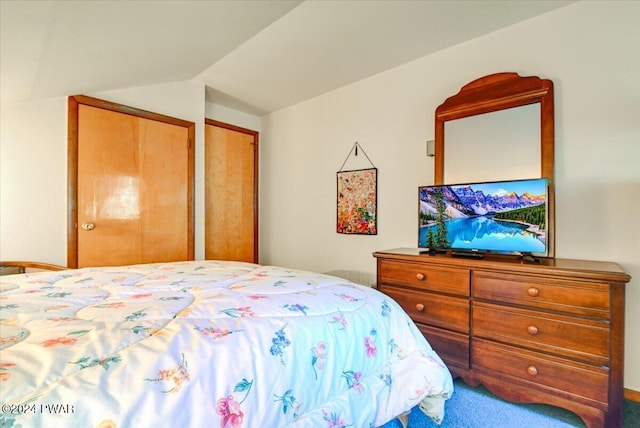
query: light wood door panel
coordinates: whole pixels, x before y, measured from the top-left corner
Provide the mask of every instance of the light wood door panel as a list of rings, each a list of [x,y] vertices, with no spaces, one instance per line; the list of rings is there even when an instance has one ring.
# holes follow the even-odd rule
[[[141,256],[142,260],[167,261],[188,259],[188,212],[185,208],[188,204],[187,179],[188,175],[188,161],[187,154],[188,136],[185,128],[160,122],[141,119],[141,141],[144,141],[146,147],[140,150],[144,154],[140,162],[140,194],[144,196],[145,203],[140,211],[141,243]]]
[[[75,227],[75,256],[73,252],[73,234],[70,233],[69,265],[73,266],[74,258],[78,267],[104,265],[120,265],[193,259],[193,152],[192,147],[193,123],[174,119],[175,123],[165,117],[141,111],[141,114],[131,114],[131,110],[113,111],[114,104],[104,102],[109,108],[104,108],[100,101],[86,97],[79,97],[81,101],[89,100],[89,104],[79,103],[75,106],[77,113],[75,183],[70,179],[70,208],[75,201],[75,221],[70,221],[70,227]],[[93,225],[92,229],[85,229],[82,225]],[[70,146],[70,163],[74,160]],[[74,170],[70,164],[70,176]]]
[[[205,128],[205,210],[206,214],[205,225],[205,258],[210,259],[257,262],[257,140],[258,136],[257,132],[210,120],[207,120]]]

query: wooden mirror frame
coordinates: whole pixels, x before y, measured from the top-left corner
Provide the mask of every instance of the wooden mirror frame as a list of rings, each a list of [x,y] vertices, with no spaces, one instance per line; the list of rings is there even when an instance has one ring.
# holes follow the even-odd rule
[[[548,257],[555,257],[555,242],[554,169],[554,106],[553,81],[546,79],[541,79],[536,76],[521,77],[516,73],[496,73],[479,78],[462,87],[458,93],[448,98],[435,111],[435,151],[434,184],[439,185],[444,184],[444,167],[445,145],[444,127],[446,121],[537,103],[540,103],[540,126],[541,178],[549,179],[548,208],[548,234],[547,239]]]

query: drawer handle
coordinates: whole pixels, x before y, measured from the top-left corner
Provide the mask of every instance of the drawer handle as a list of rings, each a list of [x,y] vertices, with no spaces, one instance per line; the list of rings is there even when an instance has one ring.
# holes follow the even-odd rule
[[[536,376],[538,373],[538,371],[536,367],[532,365],[527,367],[527,373],[531,376]]]
[[[530,296],[535,297],[539,295],[539,289],[534,287],[530,287],[527,291],[527,292]]]
[[[416,278],[421,281],[425,279],[426,277],[426,275],[422,273],[418,273],[417,275],[416,273]]]
[[[424,311],[425,307],[425,305],[421,303],[419,303],[415,305],[416,310],[421,312]]]
[[[530,335],[534,335],[534,336],[538,334],[539,332],[538,328],[535,326],[531,325],[527,327],[527,331]]]

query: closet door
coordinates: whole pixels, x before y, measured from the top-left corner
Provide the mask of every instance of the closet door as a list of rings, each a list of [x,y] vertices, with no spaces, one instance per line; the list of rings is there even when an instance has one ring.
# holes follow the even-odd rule
[[[193,259],[193,156],[192,141],[193,123],[168,118],[85,97],[76,97],[83,101],[93,101],[89,104],[77,103],[77,137],[75,175],[75,181],[69,191],[75,194],[76,212],[70,226],[75,233],[75,256],[70,252],[70,267],[73,257],[77,262],[77,267],[133,264],[185,260]]]
[[[257,178],[258,166],[258,132],[207,119],[205,127],[205,258],[209,259],[258,262],[258,182]]]

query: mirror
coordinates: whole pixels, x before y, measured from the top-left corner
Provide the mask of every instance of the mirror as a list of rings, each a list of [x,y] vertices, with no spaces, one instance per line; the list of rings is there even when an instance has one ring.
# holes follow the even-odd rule
[[[540,173],[540,151],[539,147],[540,117],[540,103],[528,105],[449,121],[445,122],[446,148],[447,153],[444,166],[444,183],[457,183],[485,181],[499,181],[538,177]],[[497,169],[494,165],[501,165]]]
[[[544,177],[549,179],[548,210],[548,257],[555,257],[554,226],[554,116],[553,83],[534,76],[522,77],[515,73],[497,73],[477,79],[462,87],[458,93],[450,97],[435,110],[435,153],[434,184]],[[485,169],[484,175],[473,175],[479,154],[489,152],[488,158],[495,158],[495,165]]]

